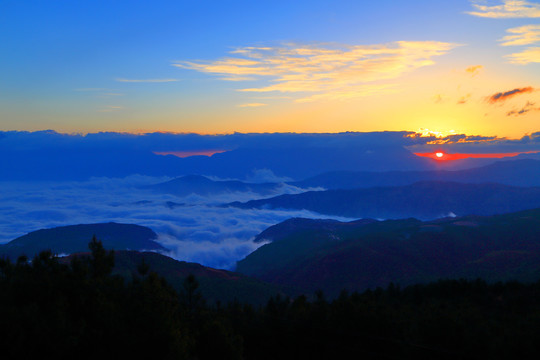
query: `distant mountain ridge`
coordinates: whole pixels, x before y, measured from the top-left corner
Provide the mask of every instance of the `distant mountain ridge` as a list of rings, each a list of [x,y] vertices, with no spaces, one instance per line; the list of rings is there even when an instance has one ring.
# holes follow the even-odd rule
[[[492,215],[540,207],[540,187],[515,187],[491,183],[479,184],[466,184],[451,182],[426,181],[404,186],[363,188],[350,190],[311,191],[299,194],[278,196],[266,199],[230,203],[229,206],[244,208],[268,208],[301,209],[313,211],[321,214],[342,216],[352,218],[368,218],[391,219],[412,217],[425,220],[433,219],[447,216],[480,215]]]
[[[250,183],[234,180],[212,180],[204,176],[198,175],[187,175],[165,182],[153,185],[147,186],[145,188],[164,193],[172,194],[178,196],[186,196],[191,194],[195,194],[205,196],[227,193],[242,192],[250,192],[262,195],[274,194],[284,185],[279,183]]]
[[[316,187],[323,187],[327,189],[349,189],[380,186],[403,186],[422,181],[446,181],[468,183],[484,183],[488,182],[514,186],[540,186],[540,160],[528,159],[499,161],[485,166],[463,170],[415,171],[391,171],[387,172],[347,171],[328,172],[300,181],[290,182],[290,184],[301,188]]]
[[[155,241],[157,234],[152,230],[143,226],[132,224],[122,224],[110,222],[112,223],[85,224],[65,226],[48,229],[43,229],[31,232],[0,246],[0,256],[6,256],[13,260],[21,255],[25,255],[31,258],[35,255],[44,250],[51,250],[53,254],[69,254],[88,251],[88,244],[94,235],[102,241],[103,245],[106,249],[123,250],[167,250]]]
[[[344,288],[353,291],[380,286],[385,287],[391,282],[403,285],[433,281],[443,278],[463,278],[474,279],[480,277],[490,281],[518,280],[523,281],[538,281],[540,276],[540,209],[535,209],[513,213],[486,217],[474,216],[441,219],[425,222],[413,219],[345,223],[333,222],[332,228],[322,232],[318,227],[326,227],[324,221],[315,220],[311,228],[305,226],[306,223],[287,221],[269,228],[278,240],[262,246],[242,260],[238,262],[236,271],[276,284],[289,286],[308,293],[320,289],[334,297]]]

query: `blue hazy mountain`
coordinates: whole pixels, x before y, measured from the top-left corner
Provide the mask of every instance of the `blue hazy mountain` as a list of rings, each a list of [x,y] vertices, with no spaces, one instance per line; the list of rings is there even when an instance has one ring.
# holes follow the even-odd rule
[[[88,251],[88,244],[94,235],[101,240],[106,249],[123,250],[165,250],[160,244],[155,241],[157,234],[149,228],[143,226],[131,224],[105,223],[87,224],[65,226],[48,229],[36,230],[0,246],[0,256],[7,256],[13,260],[22,255],[25,255],[31,258],[43,250],[51,250],[53,254],[69,254]]]
[[[23,132],[0,132],[0,180],[83,180],[93,177],[123,177],[134,174],[175,177],[190,174],[214,176],[223,178],[246,179],[257,169],[268,169],[278,176],[300,180],[330,171],[421,171],[439,169],[471,168],[490,163],[495,159],[467,159],[443,162],[415,155],[406,148],[426,141],[409,137],[407,132],[338,133],[333,134],[284,133],[210,135],[153,133],[140,135],[116,133],[76,134],[61,134],[53,131]],[[211,150],[220,151],[212,156],[192,156],[181,158],[171,155],[157,155],[157,153],[184,152],[204,153]],[[505,148],[494,145],[484,150],[504,152]],[[515,152],[517,144],[510,144],[510,148]],[[473,150],[482,151],[481,143]]]
[[[492,215],[540,207],[540,187],[515,187],[504,185],[488,183],[484,184],[464,184],[452,182],[420,182],[405,186],[377,187],[346,190],[311,191],[298,194],[282,195],[266,199],[248,201],[244,203],[235,202],[228,205],[245,209],[258,208],[307,209],[321,214],[334,215],[355,218],[370,218],[391,219],[412,217],[424,220],[456,215]]]
[[[377,287],[385,287],[391,282],[403,285],[433,281],[443,278],[462,278],[475,279],[479,277],[491,281],[519,280],[524,281],[537,281],[540,267],[540,209],[487,217],[473,216],[448,218],[425,222],[414,219],[341,223],[336,221],[292,219],[276,225],[264,231],[260,236],[273,242],[262,246],[242,260],[238,262],[237,271],[276,284],[289,286],[308,293],[319,289],[331,296],[336,296],[344,287],[351,291]]]
[[[160,192],[181,196],[185,196],[191,194],[196,194],[204,196],[226,193],[241,192],[250,192],[263,195],[275,194],[283,184],[275,183],[248,183],[239,181],[227,180],[212,180],[204,176],[196,175],[188,175],[165,182],[153,185],[147,186],[145,188]]]
[[[304,180],[289,183],[293,185],[304,188],[313,187],[323,187],[327,189],[349,189],[378,186],[398,186],[407,185],[421,181],[448,181],[468,183],[485,183],[489,182],[515,186],[540,186],[540,160],[528,159],[499,161],[482,167],[451,171],[447,170],[431,171],[392,171],[388,172],[360,171],[340,171],[324,173]]]
[[[58,134],[53,131],[38,132],[0,132],[0,180],[83,180],[92,177],[123,177],[133,174],[174,177],[188,174],[209,175],[225,178],[245,179],[257,169],[269,169],[276,175],[300,180],[327,171],[347,170],[351,171],[368,169],[376,171],[403,170],[423,170],[433,168],[433,160],[416,156],[403,147],[414,143],[403,132],[387,133],[298,134],[239,134],[208,136],[192,134],[147,134],[141,135],[110,133],[79,135]],[[187,151],[202,151],[210,149],[226,151],[209,156],[193,156],[182,158],[171,155],[156,155],[156,152]]]

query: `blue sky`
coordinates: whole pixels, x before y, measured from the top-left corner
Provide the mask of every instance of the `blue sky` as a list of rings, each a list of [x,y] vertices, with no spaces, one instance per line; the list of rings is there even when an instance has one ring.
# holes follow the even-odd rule
[[[474,2],[462,0],[440,2],[426,1],[141,1],[50,1],[5,0],[0,5],[0,74],[0,130],[33,130],[52,129],[63,132],[125,131],[130,132],[161,131],[213,133],[281,131],[316,132],[432,129],[437,131],[517,137],[537,130],[531,105],[525,115],[519,117],[519,126],[508,127],[506,115],[538,100],[536,92],[514,104],[506,103],[504,109],[489,107],[482,101],[486,96],[516,88],[537,87],[540,80],[538,63],[510,64],[506,56],[518,50],[500,44],[509,29],[538,23],[535,10],[539,2],[511,1]],[[338,48],[342,50],[357,46],[376,46],[395,49],[398,41],[445,44],[434,53],[414,61],[430,61],[429,65],[419,63],[404,71],[371,80],[367,88],[361,81],[344,87],[315,88],[319,92],[282,90],[259,93],[238,90],[266,87],[277,79],[265,75],[246,80],[230,81],[229,74],[173,65],[187,62],[206,64],[237,56],[232,51],[249,48],[298,49],[309,47],[319,51]],[[465,76],[465,69],[480,65],[482,72],[473,81]],[[433,99],[447,99],[452,106],[433,106]],[[469,108],[454,105],[460,99],[467,100]],[[385,109],[387,103],[395,104],[396,110]],[[326,63],[320,62],[314,74]],[[303,104],[301,99],[310,99],[309,104]],[[474,11],[488,15],[468,14]],[[350,99],[351,92],[359,94]]]

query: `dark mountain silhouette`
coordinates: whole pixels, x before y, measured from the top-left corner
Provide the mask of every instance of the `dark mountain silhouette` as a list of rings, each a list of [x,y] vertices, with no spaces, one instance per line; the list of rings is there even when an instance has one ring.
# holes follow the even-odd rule
[[[517,280],[526,281],[537,281],[540,268],[540,208],[514,213],[487,217],[473,216],[442,219],[426,222],[413,219],[344,223],[332,222],[332,228],[327,228],[328,222],[313,220],[314,224],[311,229],[300,220],[290,220],[266,230],[273,233],[274,242],[264,245],[238,263],[236,271],[272,283],[296,288],[301,292],[311,292],[321,288],[328,295],[335,296],[344,288],[353,291],[380,286],[385,287],[391,282],[403,285],[433,281],[442,278],[483,278],[489,281]],[[320,231],[321,226],[327,231]]]
[[[515,186],[540,186],[540,160],[528,159],[499,161],[492,164],[476,168],[452,171],[447,170],[431,171],[392,171],[388,172],[348,171],[341,171],[324,173],[304,180],[289,183],[293,185],[304,188],[313,187],[323,187],[327,189],[349,189],[378,186],[402,186],[421,181],[450,181],[468,183],[484,183],[489,182]]]
[[[378,218],[387,219],[413,217],[426,220],[452,215],[491,215],[540,207],[540,187],[515,187],[490,183],[484,184],[464,184],[452,182],[419,182],[411,185],[392,187],[376,187],[363,189],[345,190],[311,191],[299,194],[278,196],[266,199],[249,201],[245,203],[235,202],[228,205],[243,208],[269,208],[302,209],[314,211],[322,214],[335,215],[356,218]]]
[[[370,223],[377,222],[377,220],[369,219],[363,219],[345,223],[331,219],[318,219],[296,218],[291,218],[280,223],[269,227],[259,234],[253,241],[259,243],[269,241],[273,242],[282,240],[284,237],[288,237],[291,233],[295,233],[305,231],[315,232],[327,235],[337,230],[342,230],[345,228],[352,230]]]
[[[211,303],[218,301],[225,303],[236,300],[246,303],[261,305],[265,303],[269,297],[281,292],[279,287],[242,274],[224,270],[220,270],[193,263],[178,261],[167,256],[152,252],[124,251],[115,251],[115,266],[112,274],[118,274],[130,280],[137,272],[138,266],[143,262],[148,265],[150,270],[164,277],[175,289],[180,291],[186,278],[190,274],[195,276],[200,285],[201,294]]]
[[[6,256],[14,260],[21,255],[25,255],[30,258],[44,250],[51,250],[53,254],[70,254],[80,252],[84,252],[88,250],[88,242],[94,235],[102,241],[103,245],[106,249],[125,250],[165,250],[160,244],[154,241],[157,237],[156,233],[150,229],[139,225],[129,224],[120,224],[112,223],[88,224],[74,225],[38,230],[27,234],[0,246],[0,256]]]
[[[269,195],[278,191],[282,184],[274,183],[249,183],[238,181],[214,181],[204,176],[196,175],[189,175],[174,179],[169,181],[145,187],[146,188],[164,193],[180,196],[185,196],[191,194],[196,194],[204,196],[235,192],[251,192],[262,195]]]

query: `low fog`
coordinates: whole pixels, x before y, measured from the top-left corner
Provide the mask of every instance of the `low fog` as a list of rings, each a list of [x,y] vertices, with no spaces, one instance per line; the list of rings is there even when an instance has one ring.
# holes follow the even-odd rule
[[[351,219],[321,215],[307,211],[267,210],[248,210],[222,207],[221,204],[233,201],[245,201],[261,197],[251,193],[233,193],[209,197],[194,195],[179,197],[172,195],[156,193],[141,187],[172,179],[167,177],[130,176],[122,179],[96,178],[81,182],[1,182],[0,187],[5,190],[0,194],[0,243],[6,243],[29,232],[41,229],[67,225],[107,222],[138,224],[149,227],[159,235],[157,241],[170,250],[167,255],[179,260],[198,263],[215,268],[234,269],[235,263],[263,244],[253,244],[253,238],[267,227],[292,217],[331,218],[346,221]],[[275,195],[301,192],[305,190],[284,184]]]

